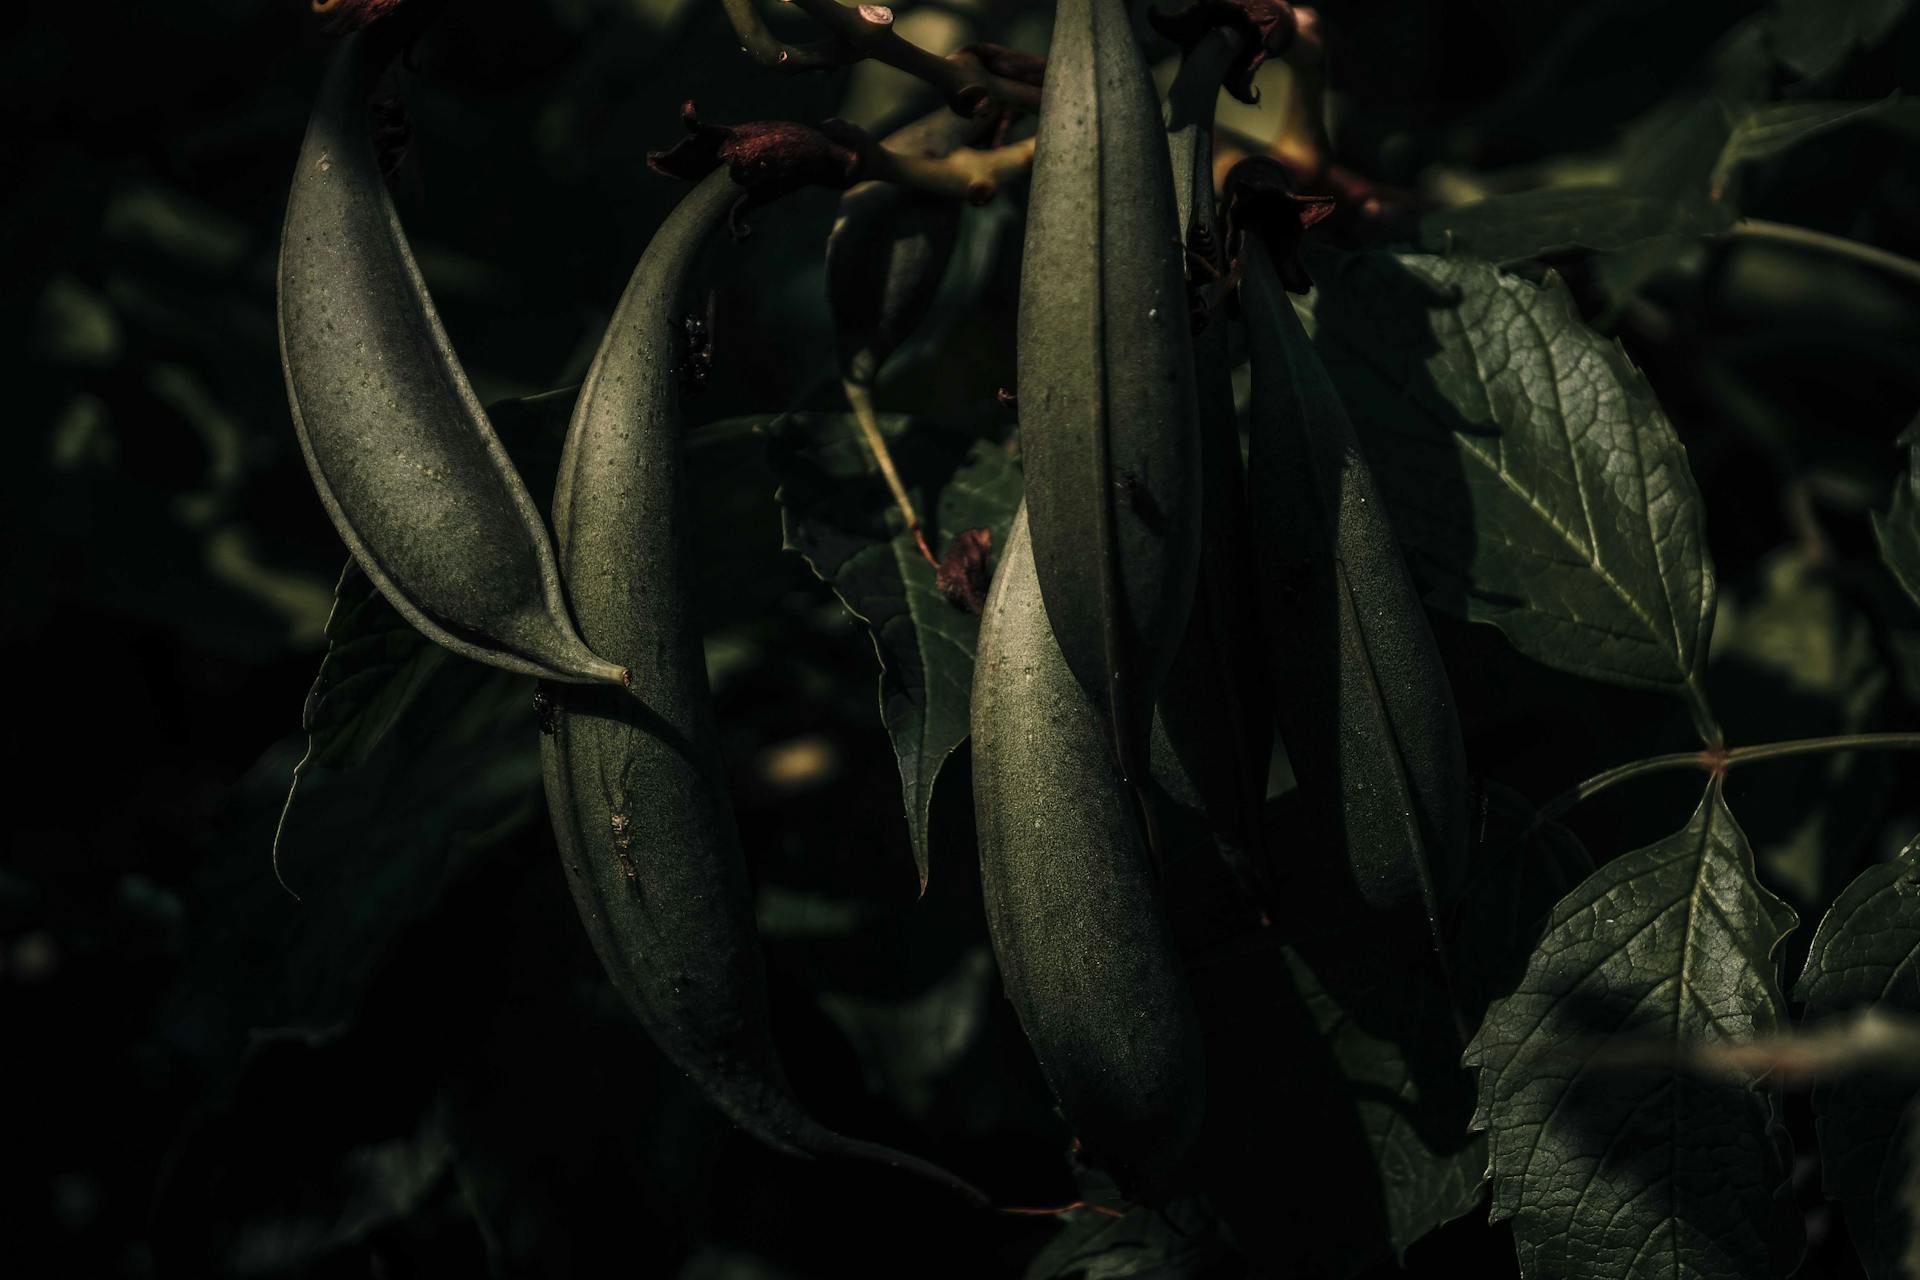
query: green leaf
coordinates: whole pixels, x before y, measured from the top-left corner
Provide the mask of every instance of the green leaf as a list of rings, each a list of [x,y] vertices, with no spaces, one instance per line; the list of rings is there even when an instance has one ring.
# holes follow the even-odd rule
[[[1902,105],[1898,92],[1878,102],[1845,102],[1799,101],[1770,103],[1751,109],[1733,123],[1728,139],[1714,168],[1709,184],[1716,198],[1726,191],[1738,170],[1744,165],[1784,153],[1808,141],[1848,125],[1887,116]]]
[[[1203,1202],[1179,1199],[1162,1209],[1138,1207],[1117,1218],[1092,1210],[1075,1210],[1063,1216],[1064,1228],[1034,1257],[1025,1273],[1025,1280],[1123,1280],[1128,1277],[1156,1280],[1197,1280],[1201,1277],[1244,1274],[1232,1248],[1219,1235],[1219,1220]]]
[[[1188,969],[1207,1042],[1209,1118],[1200,1159],[1211,1193],[1242,1247],[1280,1275],[1342,1277],[1397,1258],[1432,1229],[1471,1211],[1482,1199],[1486,1164],[1485,1139],[1469,1133],[1474,1081],[1458,1062],[1463,1040],[1435,959],[1432,937],[1417,907],[1383,913],[1365,903],[1338,860],[1312,856],[1283,862],[1271,927],[1251,925],[1197,818],[1170,807],[1163,821],[1170,854],[1168,899],[1181,907],[1173,922],[1189,954]],[[1264,825],[1282,848],[1318,851],[1320,815],[1291,794],[1269,805]],[[1300,1166],[1316,1171],[1305,1183],[1286,1172]],[[1336,1215],[1345,1225],[1337,1232],[1324,1227]],[[1204,914],[1194,905],[1208,898],[1214,906]],[[1279,1166],[1269,1154],[1287,1152]]]
[[[924,889],[928,871],[928,824],[933,788],[943,762],[968,736],[974,650],[980,620],[946,598],[911,536],[900,530],[897,510],[850,414],[795,414],[777,423],[768,456],[781,485],[787,547],[798,552],[869,630],[881,665],[880,707],[899,765],[908,826]],[[878,423],[891,444],[896,465],[936,548],[965,529],[988,528],[996,553],[1003,545],[1020,496],[1020,469],[998,445],[921,420],[882,414]]]
[[[1680,199],[1670,192],[1643,192],[1618,186],[1563,186],[1496,196],[1421,216],[1416,239],[1421,248],[1434,253],[1482,258],[1494,262],[1510,262],[1576,251],[1614,251],[1668,235],[1709,235],[1724,229],[1733,220],[1729,211],[1705,201]]]
[[[1877,726],[1890,682],[1871,618],[1828,554],[1795,545],[1768,556],[1722,592],[1708,673],[1717,702],[1729,708],[1728,732],[1735,741],[1790,740],[1865,732]],[[1891,799],[1892,757],[1874,752],[1840,752],[1770,763],[1764,784],[1741,789],[1740,802],[1763,874],[1799,911],[1816,912],[1828,905],[1871,854]]]
[[[1912,1077],[1860,1072],[1822,1080],[1813,1094],[1824,1189],[1839,1202],[1868,1274],[1878,1280],[1913,1274],[1904,1259],[1915,1224],[1906,1205],[1920,1126]],[[1818,928],[1794,995],[1806,1004],[1807,1025],[1838,1015],[1872,1008],[1905,1015],[1920,1014],[1920,843],[1908,845],[1893,861],[1871,867],[1842,892]]]
[[[1785,1275],[1800,1255],[1802,1225],[1787,1188],[1791,1157],[1775,1093],[1745,1080],[1712,1079],[1644,1065],[1639,1052],[1665,1058],[1686,1046],[1742,1040],[1779,1031],[1786,1021],[1773,952],[1797,923],[1790,909],[1757,883],[1747,841],[1726,806],[1717,779],[1682,832],[1604,865],[1557,906],[1515,992],[1494,1000],[1464,1060],[1481,1071],[1475,1126],[1489,1132],[1495,1220],[1512,1219],[1523,1274],[1529,1277],[1723,1278]]]
[[[1910,0],[1777,0],[1771,22],[1775,49],[1780,60],[1802,77],[1820,76],[1836,69],[1858,47],[1871,47],[1888,35],[1909,9]]]
[[[1872,523],[1883,559],[1909,597],[1920,605],[1920,418],[1916,418],[1900,436],[1899,442],[1908,449],[1908,473],[1895,483],[1890,507],[1886,513],[1874,513]]]
[[[304,707],[301,726],[309,735],[309,748],[300,768],[318,765],[342,770],[359,767],[451,654],[410,626],[352,560],[343,568],[326,628],[328,649]]]
[[[1642,376],[1618,345],[1585,326],[1565,285],[1551,276],[1540,286],[1471,260],[1371,253],[1341,256],[1316,252],[1316,340],[1356,424],[1392,511],[1396,532],[1424,580],[1429,603],[1458,617],[1495,624],[1525,655],[1577,675],[1676,694],[1688,702],[1704,739],[1718,735],[1700,680],[1713,618],[1714,578],[1706,544],[1704,509],[1683,447]]]

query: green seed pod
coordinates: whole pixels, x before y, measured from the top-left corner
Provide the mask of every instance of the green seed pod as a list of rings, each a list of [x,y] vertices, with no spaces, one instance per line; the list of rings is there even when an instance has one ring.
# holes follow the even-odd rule
[[[1252,233],[1242,239],[1243,305],[1255,379],[1249,460],[1263,630],[1271,651],[1280,728],[1306,804],[1320,817],[1319,829],[1340,835],[1356,886],[1369,904],[1384,909],[1418,901],[1433,920],[1465,861],[1468,786],[1460,731],[1447,678],[1386,511],[1343,405],[1293,308],[1265,245]]]
[[[570,888],[598,956],[657,1044],[729,1116],[758,1138],[789,1153],[873,1160],[914,1172],[984,1202],[979,1192],[928,1162],[831,1132],[809,1117],[793,1097],[772,1042],[751,889],[724,781],[699,629],[692,610],[691,526],[684,489],[679,394],[681,294],[699,250],[740,196],[724,169],[702,180],[663,224],[640,261],[582,387],[561,462],[554,510],[562,557],[583,632],[602,651],[620,655],[632,665],[633,692],[594,688],[557,689],[550,733],[541,738],[546,793]]]
[[[956,200],[878,180],[858,183],[842,195],[826,249],[827,292],[835,327],[842,380],[856,387],[872,387],[886,361],[924,320],[937,294],[958,237],[962,207]],[[984,125],[944,108],[886,138],[885,145],[906,155],[943,157],[984,131]]]
[[[1120,0],[1061,0],[1057,10],[1037,139],[1020,298],[1018,376],[1022,447],[1034,553],[1046,609],[1070,670],[1095,697],[1126,779],[1141,785],[1151,706],[1187,620],[1198,550],[1200,500],[1192,346],[1166,134],[1158,101]]]
[[[992,584],[979,635],[972,705],[974,786],[985,908],[1004,984],[1049,1084],[1090,1161],[1112,1172],[1128,1196],[1155,1201],[1175,1188],[1184,1156],[1198,1133],[1205,1098],[1201,1034],[1178,954],[1160,902],[1158,878],[1140,835],[1132,791],[1117,773],[1094,700],[1069,671],[1043,608],[1025,507],[1021,508]]]
[[[1193,338],[1203,502],[1201,549],[1190,620],[1158,701],[1157,718],[1165,738],[1154,742],[1152,772],[1175,801],[1204,811],[1244,893],[1261,900],[1264,802],[1272,749],[1273,719],[1251,581],[1247,504],[1226,317],[1205,312],[1204,293],[1224,273],[1223,238],[1214,196],[1212,131],[1221,82],[1243,49],[1243,36],[1234,29],[1215,26],[1196,39],[1186,53],[1167,99],[1166,130],[1197,334]]]
[[[367,575],[411,624],[448,649],[485,663],[558,681],[623,683],[626,671],[591,652],[569,621],[554,555],[538,509],[481,409],[432,306],[383,181],[372,140],[369,98],[393,46],[377,30],[347,38],[334,60],[309,125],[291,188],[279,262],[278,309],[281,351],[294,423],[317,490],[336,527]]]

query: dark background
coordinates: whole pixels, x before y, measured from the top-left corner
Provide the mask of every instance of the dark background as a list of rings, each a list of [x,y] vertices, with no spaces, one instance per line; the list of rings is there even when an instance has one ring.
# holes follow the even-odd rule
[[[173,4],[20,6],[4,35],[4,342],[14,364],[5,444],[8,835],[0,882],[0,1217],[10,1275],[1017,1275],[1057,1228],[1051,1219],[962,1214],[938,1196],[859,1169],[807,1167],[763,1151],[730,1128],[666,1066],[599,975],[556,870],[535,778],[529,689],[475,668],[453,667],[362,769],[310,781],[288,830],[282,891],[268,861],[342,552],[301,466],[276,361],[273,262],[286,185],[327,43],[298,4],[183,0]],[[768,941],[780,1035],[799,1093],[831,1124],[938,1156],[1010,1204],[1057,1205],[1078,1195],[1044,1090],[993,978],[973,880],[963,758],[942,784],[932,893],[919,903],[866,638],[781,543],[773,476],[749,453],[732,479],[738,552],[712,591],[717,696]],[[1605,322],[1625,337],[1686,439],[1705,490],[1725,603],[1711,689],[1733,742],[1915,723],[1914,617],[1879,570],[1867,522],[1904,464],[1892,441],[1915,411],[1920,298],[1858,268],[1758,249],[1676,262]],[[576,382],[629,270],[677,190],[644,167],[691,95],[713,119],[900,119],[934,100],[887,75],[774,79],[749,63],[709,0],[460,0],[422,45],[406,93],[414,131],[398,198],[436,302],[485,401]],[[1495,169],[1600,147],[1687,88],[1710,49],[1760,5],[1661,3],[1327,3],[1358,56],[1343,160],[1409,186],[1438,164]],[[1442,628],[1477,768],[1538,800],[1607,764],[1687,745],[1686,722],[1662,700],[1589,687],[1518,660],[1491,631]],[[1863,757],[1777,765],[1729,786],[1771,882],[1811,924],[1839,884],[1920,827],[1909,764]],[[834,197],[811,192],[760,229],[722,304],[716,379],[703,418],[772,412],[812,397],[826,358],[818,257]],[[1748,211],[1920,254],[1920,190],[1910,129],[1848,128],[1767,164],[1746,189]],[[949,351],[897,387],[895,404],[983,422],[1009,373],[1018,234],[1004,237]],[[1327,1185],[1311,1155],[1280,1144],[1243,1154],[1248,1193],[1350,1271],[1370,1263],[1366,1186]],[[1691,779],[1613,793],[1574,821],[1595,854],[1617,853],[1674,829],[1690,804]],[[1920,33],[1911,17],[1827,74],[1819,95],[1872,100],[1916,83]],[[1505,1233],[1470,1215],[1412,1251],[1414,1269],[1511,1272]],[[1045,4],[959,5],[977,35],[1043,49]],[[1804,1167],[1814,1275],[1850,1275],[1843,1235]],[[1567,272],[1598,318],[1611,300],[1581,262]]]

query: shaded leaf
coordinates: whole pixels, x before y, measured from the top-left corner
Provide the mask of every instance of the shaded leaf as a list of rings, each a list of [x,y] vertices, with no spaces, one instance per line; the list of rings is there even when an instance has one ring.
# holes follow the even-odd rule
[[[1910,0],[1776,0],[1771,24],[1775,51],[1785,64],[1803,77],[1821,76],[1837,68],[1856,48],[1872,46],[1888,35],[1910,7]]]
[[[1874,513],[1872,523],[1883,559],[1909,597],[1920,604],[1920,419],[1916,419],[1900,436],[1899,443],[1907,447],[1908,472],[1895,483],[1890,508],[1884,513]]]
[[[1271,804],[1263,825],[1298,856],[1277,867],[1276,918],[1270,928],[1251,927],[1202,825],[1175,821],[1165,823],[1178,860],[1168,897],[1186,906],[1174,922],[1190,954],[1188,968],[1206,1039],[1208,1115],[1201,1156],[1211,1194],[1244,1249],[1274,1272],[1291,1276],[1346,1277],[1372,1264],[1393,1261],[1434,1228],[1468,1213],[1482,1200],[1485,1140],[1469,1132],[1474,1083],[1459,1061],[1462,1038],[1435,960],[1432,937],[1418,907],[1383,913],[1365,904],[1337,860],[1322,856],[1315,815],[1290,796]],[[1206,897],[1216,905],[1209,920],[1191,905]],[[1289,1167],[1312,1168],[1311,1180],[1292,1177]],[[1274,1151],[1287,1152],[1285,1166],[1275,1166]]]
[[[1878,102],[1850,102],[1794,101],[1770,103],[1753,108],[1734,122],[1709,183],[1716,197],[1720,196],[1743,165],[1784,153],[1806,142],[1848,125],[1883,117],[1901,106],[1898,93]]]
[[[1496,196],[1421,216],[1416,237],[1419,247],[1430,252],[1508,262],[1581,250],[1618,251],[1661,236],[1713,234],[1731,224],[1731,212],[1702,200],[1687,201],[1669,192],[1642,191],[1616,186],[1566,186]]]
[[[1729,708],[1728,731],[1736,741],[1799,739],[1863,732],[1875,728],[1890,684],[1869,617],[1830,558],[1795,546],[1771,555],[1722,593],[1709,670],[1716,700]],[[1878,752],[1839,752],[1775,762],[1762,774],[1736,775],[1730,791],[1753,833],[1757,866],[1799,912],[1816,912],[1830,903],[1866,858],[1886,816],[1894,760]]]
[[[1913,1081],[1889,1074],[1859,1073],[1821,1081],[1813,1092],[1824,1189],[1841,1204],[1853,1239],[1869,1275],[1878,1280],[1913,1274],[1905,1256],[1914,1232],[1909,1188],[1920,1127]],[[1807,1025],[1868,1008],[1903,1014],[1920,1013],[1920,845],[1911,844],[1890,862],[1871,867],[1842,892],[1816,931],[1807,962],[1793,993],[1805,1005]]]
[[[787,547],[798,552],[870,631],[881,666],[881,711],[899,763],[908,827],[924,887],[928,871],[928,819],[935,780],[945,759],[968,736],[974,650],[980,619],[946,597],[910,535],[900,530],[894,503],[849,414],[796,414],[779,421],[768,454],[780,484]],[[895,462],[936,547],[965,530],[988,529],[992,547],[1002,547],[1020,496],[1020,470],[1000,447],[923,420],[882,414],[878,423],[892,445]]]
[[[1489,1132],[1495,1220],[1512,1218],[1522,1271],[1528,1277],[1762,1277],[1789,1271],[1801,1248],[1801,1221],[1788,1196],[1789,1151],[1774,1092],[1746,1080],[1706,1079],[1666,1069],[1602,1068],[1595,1058],[1627,1041],[1660,1053],[1774,1033],[1786,1020],[1772,953],[1797,921],[1754,877],[1751,851],[1714,781],[1683,831],[1604,865],[1557,906],[1516,991],[1493,1002],[1464,1060],[1481,1071],[1475,1125]]]
[[[1030,1261],[1024,1280],[1121,1280],[1130,1276],[1145,1280],[1200,1280],[1204,1277],[1242,1275],[1244,1265],[1220,1234],[1218,1217],[1202,1202],[1181,1199],[1162,1209],[1138,1207],[1117,1218],[1091,1210],[1076,1210],[1064,1216],[1064,1228]]]
[[[301,726],[309,736],[309,750],[299,769],[316,765],[343,770],[359,766],[417,696],[427,680],[450,658],[450,652],[426,639],[392,607],[356,564],[350,561],[343,569],[326,629],[329,646],[304,707]]]
[[[1704,738],[1718,734],[1700,681],[1713,617],[1714,579],[1705,539],[1704,510],[1683,447],[1642,376],[1619,347],[1586,327],[1564,285],[1554,277],[1539,286],[1470,260],[1370,253],[1342,256],[1316,253],[1316,339],[1351,413],[1393,513],[1393,524],[1435,606],[1458,617],[1495,624],[1528,657],[1582,676],[1673,693],[1687,701]]]

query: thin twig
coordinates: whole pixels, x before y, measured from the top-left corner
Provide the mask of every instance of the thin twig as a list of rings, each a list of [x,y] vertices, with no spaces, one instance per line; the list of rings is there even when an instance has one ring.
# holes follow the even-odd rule
[[[1730,239],[1754,240],[1808,249],[1848,259],[1898,278],[1910,285],[1920,286],[1920,262],[1852,239],[1797,226],[1744,217],[1723,233]]]
[[[1557,796],[1540,809],[1532,825],[1536,828],[1560,817],[1585,800],[1624,781],[1657,772],[1692,769],[1720,775],[1741,764],[1806,755],[1848,751],[1895,750],[1920,750],[1920,733],[1865,733],[1775,742],[1731,749],[1709,749],[1660,755],[1618,766],[1589,778]]]
[[[901,70],[940,90],[955,109],[971,116],[997,110],[1036,113],[1041,98],[1038,87],[991,73],[976,55],[964,49],[943,57],[902,38],[893,28],[893,11],[882,4],[843,5],[836,0],[790,0],[831,34],[827,42],[804,46],[787,45],[773,36],[751,0],[724,0],[726,12],[746,51],[766,66],[786,72],[816,71],[870,59]]]

